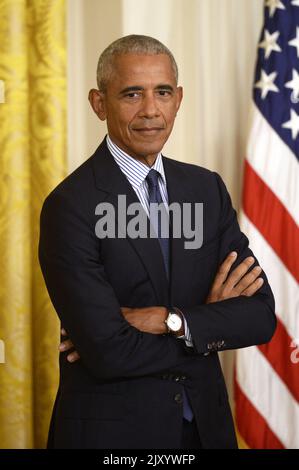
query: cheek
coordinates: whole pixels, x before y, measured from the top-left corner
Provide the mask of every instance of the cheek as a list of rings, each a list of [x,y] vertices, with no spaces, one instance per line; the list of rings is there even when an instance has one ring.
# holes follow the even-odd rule
[[[118,117],[114,120],[117,122],[119,128],[125,130],[129,128],[131,124],[136,118],[136,111],[132,108],[134,107],[127,107],[120,110],[122,111],[118,110],[117,114],[114,114]]]
[[[124,130],[126,127],[126,121],[125,117],[119,114],[112,111],[107,117],[107,127],[111,129],[118,134],[122,134]]]
[[[164,109],[164,113],[163,113],[165,121],[167,122],[167,124],[171,126],[172,125],[174,121],[176,116],[177,110],[176,106],[173,104],[170,105]]]

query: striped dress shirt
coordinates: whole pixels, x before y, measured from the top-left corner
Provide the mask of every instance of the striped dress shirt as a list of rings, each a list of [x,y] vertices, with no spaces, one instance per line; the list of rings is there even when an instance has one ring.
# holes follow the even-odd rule
[[[108,135],[106,139],[108,148],[115,161],[133,188],[142,206],[149,217],[149,193],[146,178],[150,170],[153,169],[159,173],[159,179],[158,183],[163,203],[168,207],[168,200],[167,187],[163,163],[161,151],[157,156],[153,166],[151,167],[129,155],[126,153],[115,144]],[[186,320],[183,314],[185,335],[179,337],[179,339],[184,339],[187,346],[193,347],[191,334]]]

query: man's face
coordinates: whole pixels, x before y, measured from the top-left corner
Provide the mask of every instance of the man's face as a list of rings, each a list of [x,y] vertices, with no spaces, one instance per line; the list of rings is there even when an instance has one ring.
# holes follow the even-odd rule
[[[182,88],[177,86],[170,59],[166,54],[153,55],[141,55],[127,54],[115,58],[115,68],[104,94],[98,92],[98,108],[93,106],[100,119],[107,120],[108,131],[111,138],[118,146],[133,157],[141,159],[145,157],[155,157],[163,147],[169,136],[173,127],[174,121],[182,99]]]

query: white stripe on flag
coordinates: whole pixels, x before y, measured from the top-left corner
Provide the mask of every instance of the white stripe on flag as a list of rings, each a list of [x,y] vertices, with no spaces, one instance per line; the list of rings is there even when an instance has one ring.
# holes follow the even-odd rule
[[[275,298],[275,309],[277,314],[287,330],[290,338],[299,338],[299,289],[296,281],[261,234],[241,210],[240,219],[240,223],[242,230],[250,239],[250,247],[257,258],[267,277]]]
[[[257,347],[251,347],[238,350],[236,365],[237,381],[244,394],[249,398],[252,404],[256,409],[264,418],[274,433],[286,448],[299,449],[299,428],[297,424],[299,421],[299,405],[290,393],[286,386]]]
[[[272,128],[255,105],[254,106],[252,127],[247,150],[247,159],[250,164],[263,181],[269,186],[291,215],[298,225],[299,221],[299,167],[297,159],[287,145],[281,139]]]

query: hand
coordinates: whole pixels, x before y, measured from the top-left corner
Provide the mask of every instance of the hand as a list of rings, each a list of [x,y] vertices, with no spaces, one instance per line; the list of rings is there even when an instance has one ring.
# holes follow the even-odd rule
[[[152,306],[154,307],[136,308],[121,307],[121,310],[124,317],[130,324],[141,331],[154,334],[163,334],[167,333],[167,328],[165,322],[168,312],[167,307],[157,306]],[[63,341],[59,346],[60,352],[65,352],[75,347],[70,339],[68,340]],[[79,353],[75,350],[67,355],[67,360],[70,362],[76,362],[80,357]],[[63,327],[61,331],[61,336],[67,336],[67,333]]]
[[[232,265],[235,261],[237,257],[237,252],[232,252],[226,258],[219,268],[214,281],[207,298],[206,303],[210,303],[244,295],[250,297],[261,287],[264,281],[263,278],[258,277],[263,270],[258,265],[248,273],[247,272],[254,263],[255,259],[252,257],[245,258],[228,276],[228,274]]]
[[[64,340],[59,346],[59,351],[61,352],[65,352],[75,347],[71,341],[72,340]],[[81,358],[80,357],[80,356],[76,350],[67,355],[67,360],[70,362],[74,362]],[[61,330],[61,335],[63,336],[67,336],[67,333],[63,327]]]
[[[168,313],[167,307],[157,306],[150,306],[152,307],[136,308],[132,308],[122,307],[121,310],[124,317],[130,324],[139,330],[143,332],[155,334],[163,334],[167,333],[167,328],[165,323]]]

